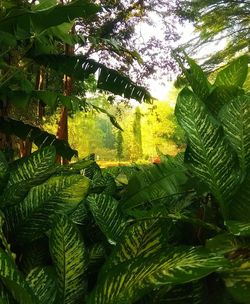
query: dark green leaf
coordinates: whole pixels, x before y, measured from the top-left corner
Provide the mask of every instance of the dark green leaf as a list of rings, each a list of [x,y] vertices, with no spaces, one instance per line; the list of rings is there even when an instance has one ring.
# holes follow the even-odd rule
[[[83,241],[81,240],[80,233],[71,221],[64,215],[58,215],[55,219],[51,232],[50,239],[50,250],[53,262],[55,266],[58,279],[59,293],[60,297],[59,304],[77,304],[82,302],[86,288],[85,275],[87,267],[87,255]]]
[[[27,275],[26,280],[31,289],[39,300],[39,304],[46,304],[51,303],[49,304],[58,303],[56,302],[55,302],[57,294],[56,276],[55,275],[52,268],[43,268],[39,267],[41,268],[35,268]]]
[[[102,194],[93,194],[89,195],[87,199],[89,204],[89,207],[94,217],[96,222],[111,244],[116,244],[120,240],[121,236],[125,229],[126,225],[125,218],[120,209],[118,203],[115,199],[110,196]]]
[[[149,290],[162,285],[173,284],[181,284],[199,279],[223,267],[228,265],[226,260],[221,256],[212,254],[201,248],[183,248],[179,247],[166,250],[145,258],[140,257],[136,259],[130,260],[118,265],[112,269],[109,269],[105,276],[100,277],[97,287],[92,293],[87,303],[90,304],[111,304],[124,303],[129,304],[133,303]]]
[[[16,165],[10,170],[10,174],[8,182],[6,187],[3,193],[2,200],[2,204],[6,204],[10,205],[19,202],[23,199],[30,189],[34,186],[39,184],[49,178],[55,170],[55,160],[56,152],[54,147],[50,146],[32,153],[31,155],[18,161]]]
[[[51,222],[50,220],[52,215],[58,212],[71,213],[76,207],[85,197],[87,193],[89,185],[89,181],[87,178],[80,175],[69,175],[67,176],[58,176],[52,177],[42,184],[31,189],[27,196],[22,203],[6,209],[6,220],[9,226],[15,234],[16,237],[29,242],[40,237],[50,228]]]
[[[239,158],[242,171],[245,174],[247,170],[250,166],[250,96],[246,95],[242,95],[232,100],[223,107],[220,113],[219,117],[222,122],[226,135],[233,147],[237,152]]]

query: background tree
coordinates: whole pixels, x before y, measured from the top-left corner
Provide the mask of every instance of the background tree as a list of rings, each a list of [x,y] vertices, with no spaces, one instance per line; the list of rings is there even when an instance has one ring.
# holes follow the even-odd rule
[[[186,52],[190,55],[200,52],[202,48],[211,49],[211,54],[209,58],[204,60],[204,67],[208,70],[213,70],[221,64],[230,61],[238,53],[249,53],[250,21],[250,12],[249,1],[243,0],[234,1],[230,0],[202,0],[198,1],[194,0],[180,0],[177,11],[177,15],[183,20],[192,22],[198,35],[187,43],[184,47]],[[220,47],[220,50],[214,52],[214,49]],[[206,52],[206,58],[208,55],[206,50]]]

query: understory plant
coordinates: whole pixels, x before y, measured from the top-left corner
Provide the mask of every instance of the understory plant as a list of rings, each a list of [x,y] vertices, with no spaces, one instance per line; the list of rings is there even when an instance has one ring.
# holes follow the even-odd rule
[[[0,289],[2,303],[100,304],[185,303],[250,303],[250,244],[249,240],[250,232],[250,97],[247,89],[248,57],[239,58],[217,74],[215,82],[211,84],[202,70],[192,59],[187,59],[190,68],[185,72],[189,85],[180,92],[176,106],[176,116],[187,137],[186,152],[175,157],[162,156],[160,164],[129,167],[120,167],[101,170],[91,156],[76,163],[60,166],[55,163],[56,152],[54,147],[49,146],[35,152],[28,157],[8,163],[1,152],[0,157],[1,212]]]

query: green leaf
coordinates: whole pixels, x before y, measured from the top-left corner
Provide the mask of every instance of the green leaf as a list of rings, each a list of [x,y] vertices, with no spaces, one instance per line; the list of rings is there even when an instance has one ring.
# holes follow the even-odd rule
[[[95,267],[98,267],[98,271],[100,265],[105,259],[105,248],[103,244],[101,243],[95,243],[91,248],[89,252],[89,267],[87,268],[91,268],[96,272],[97,272],[97,268]]]
[[[160,251],[166,245],[164,232],[166,233],[164,225],[158,221],[154,220],[148,220],[146,221],[141,221],[131,226],[127,227],[126,231],[120,241],[115,248],[111,254],[105,265],[105,271],[110,268],[126,261],[139,257],[145,258],[151,256],[156,253]]]
[[[0,304],[15,304],[17,303],[14,299],[11,294],[2,283],[1,281],[0,283]]]
[[[204,182],[208,185],[211,191],[217,199],[220,205],[221,211],[226,217],[228,206],[228,202],[235,190],[239,180],[239,172],[237,159],[231,147],[226,140],[222,130],[213,119],[203,104],[189,89],[185,88],[181,92],[178,97],[176,106],[175,113],[180,124],[185,131],[189,140],[189,144],[186,153],[187,160],[195,174]]]
[[[81,173],[79,172],[87,168],[93,164],[95,162],[92,160],[87,160],[83,159],[83,160],[78,161],[74,163],[71,163],[67,165],[62,166],[58,166],[56,170],[57,173],[70,173],[68,174],[77,173]]]
[[[229,86],[242,87],[246,79],[248,71],[248,56],[245,55],[240,57],[235,60],[229,65],[217,74],[217,76],[214,85],[217,86]]]
[[[12,91],[8,93],[10,100],[11,103],[16,107],[24,110],[27,109],[28,106],[30,102],[30,97],[32,96],[26,92],[19,90],[15,91]]]
[[[55,162],[56,152],[54,146],[49,146],[37,151],[33,153],[29,156],[18,161],[12,165],[10,172],[9,179],[6,187],[3,193],[2,200],[2,205],[9,205],[14,204],[18,202],[23,199],[28,192],[32,187],[41,183],[51,176],[55,169]]]
[[[212,114],[216,117],[218,117],[217,116],[224,105],[227,104],[233,99],[244,94],[244,90],[238,87],[232,86],[221,86],[217,87],[213,87],[213,90],[205,102],[206,105]]]
[[[39,99],[40,99],[52,109],[54,110],[55,109],[57,105],[57,101],[58,95],[57,93],[52,91],[47,91],[40,90],[36,91],[33,91],[33,96]]]
[[[7,16],[0,21],[0,30],[15,35],[17,39],[22,39],[29,38],[33,34],[32,32],[34,31],[39,33],[50,27],[59,25],[65,22],[70,22],[76,18],[84,18],[85,20],[89,20],[93,18],[100,9],[100,7],[88,1],[75,0],[65,5],[58,4],[52,7],[47,8],[35,11],[30,11],[26,9],[20,8],[13,9]]]
[[[39,304],[46,304],[50,303],[51,304],[55,303],[56,298],[57,294],[57,287],[55,279],[56,278],[54,272],[53,274],[53,269],[48,268],[43,268],[39,267],[41,268],[35,268],[27,275],[26,280],[28,284],[35,294],[39,300]]]
[[[32,304],[39,303],[35,297],[32,291],[23,277],[14,264],[13,260],[6,253],[0,249],[0,276],[2,281],[7,288],[11,293],[16,300],[21,304]]]
[[[134,99],[140,102],[144,101],[147,102],[151,102],[152,98],[149,92],[143,87],[139,86],[126,76],[113,69],[109,69],[104,65],[99,63],[92,59],[88,59],[84,56],[80,55],[71,56],[61,55],[48,55],[44,56],[38,56],[34,58],[38,63],[43,65],[48,66],[57,71],[72,77],[77,80],[85,80],[92,74],[98,73],[97,86],[99,89],[109,91],[115,94],[123,96],[129,99]]]
[[[10,118],[6,118],[0,117],[0,131],[6,134],[10,135],[14,135],[24,140],[28,139],[33,142],[39,147],[51,146],[52,144],[56,148],[56,152],[64,158],[70,160],[73,156],[77,155],[77,151],[72,149],[66,141],[57,139],[56,136],[49,133],[31,125],[24,123],[21,121],[15,120]]]
[[[250,189],[249,185],[250,181],[250,170],[248,170],[247,176],[243,182],[239,187],[232,200],[229,207],[230,219],[233,220],[245,222],[249,222],[250,216]]]
[[[77,304],[84,300],[83,299],[84,293],[86,289],[85,275],[87,267],[87,254],[79,232],[72,222],[64,215],[58,215],[55,219],[51,232],[50,239],[50,250],[52,258],[58,278],[58,283],[60,299],[59,304]]]
[[[210,90],[210,83],[209,83],[205,74],[202,70],[200,66],[196,64],[196,62],[190,58],[187,58],[188,63],[190,67],[190,69],[184,71],[185,75],[191,86],[193,91],[197,96],[203,100],[204,100],[208,97]]]
[[[226,220],[228,221],[225,221],[225,224],[228,228],[230,232],[234,235],[238,236],[242,236],[246,237],[250,236],[250,221],[246,222],[242,222],[230,220]]]
[[[246,261],[242,262],[240,266],[238,267],[231,268],[229,272],[224,272],[221,274],[224,281],[225,285],[230,293],[237,302],[238,303],[242,303],[247,304],[249,303],[250,295],[250,270],[249,253],[249,249],[248,251],[248,257]]]
[[[168,196],[181,192],[182,186],[186,181],[186,169],[183,165],[178,163],[173,160],[172,164],[169,160],[169,164],[164,162],[157,165],[150,165],[145,167],[141,172],[135,173],[129,181],[128,186],[123,198],[122,207],[124,209],[130,209],[135,208],[142,205],[147,202],[155,201]]]
[[[52,177],[42,184],[31,189],[27,196],[21,204],[6,208],[5,212],[7,221],[10,228],[17,238],[22,240],[30,242],[40,237],[50,228],[51,222],[51,216],[57,212],[71,213],[85,197],[88,191],[89,185],[89,181],[86,177],[79,175],[71,175],[67,176],[56,176]]]
[[[19,266],[21,271],[26,275],[32,271],[33,269],[38,268],[44,267],[44,265],[49,265],[51,260],[49,252],[48,242],[48,238],[43,238],[29,244],[25,244],[25,248],[23,248],[22,253],[22,257],[21,255]]]
[[[126,227],[126,223],[125,218],[120,209],[118,203],[115,199],[110,196],[102,194],[92,194],[88,196],[87,200],[89,204],[89,207],[94,217],[97,224],[107,238],[108,241],[112,244],[116,244],[120,240],[121,236],[124,231]]]
[[[140,257],[133,260],[129,260],[110,269],[105,274],[100,277],[96,288],[92,293],[87,303],[92,304],[96,303],[101,304],[125,303],[129,304],[134,302],[147,292],[162,285],[173,284],[181,284],[193,281],[201,278],[227,265],[227,261],[220,255],[214,255],[202,248],[185,248],[179,247],[166,250],[155,255],[144,258]]]
[[[219,115],[219,117],[222,122],[226,135],[233,147],[237,152],[240,162],[240,164],[243,174],[245,174],[247,169],[250,167],[250,96],[246,95],[242,95],[234,99],[223,107]]]

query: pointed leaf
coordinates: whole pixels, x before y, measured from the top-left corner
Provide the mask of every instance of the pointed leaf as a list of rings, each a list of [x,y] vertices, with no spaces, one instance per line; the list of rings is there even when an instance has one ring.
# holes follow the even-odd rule
[[[119,241],[121,236],[125,229],[126,225],[125,217],[124,216],[119,208],[118,202],[110,196],[102,194],[93,194],[89,195],[87,199],[89,204],[89,207],[94,217],[97,224],[102,231],[105,235],[111,244],[115,244]]]
[[[190,67],[190,69],[184,71],[185,75],[191,86],[193,91],[197,96],[203,100],[205,100],[209,94],[210,90],[210,86],[211,86],[207,79],[207,77],[199,65],[197,65],[195,61],[190,58],[187,58],[188,63]]]
[[[223,107],[220,113],[219,117],[222,122],[226,135],[229,140],[234,148],[237,152],[239,158],[242,171],[245,175],[247,169],[250,167],[250,96],[246,95],[242,95],[234,99]]]
[[[178,97],[175,112],[178,120],[183,129],[185,130],[188,137],[189,143],[187,151],[187,160],[190,164],[195,174],[199,177],[210,187],[211,191],[215,196],[219,202],[222,213],[226,215],[228,207],[228,201],[235,190],[239,177],[238,163],[234,152],[227,142],[221,129],[214,121],[202,102],[189,90],[186,88],[181,91]]]
[[[217,74],[217,76],[214,85],[217,86],[231,86],[242,87],[242,86],[246,79],[248,71],[248,56],[245,56],[245,55],[238,58],[225,68]]]
[[[29,156],[18,161],[12,165],[9,178],[7,185],[3,194],[2,203],[4,205],[11,205],[16,203],[23,199],[28,192],[32,187],[41,183],[50,177],[55,170],[55,162],[56,152],[54,146],[49,146],[33,153]]]
[[[15,235],[16,237],[30,242],[42,236],[50,227],[50,219],[53,214],[60,211],[67,213],[72,212],[76,207],[85,197],[87,193],[89,185],[89,181],[86,177],[79,175],[70,175],[68,176],[58,176],[52,177],[44,183],[31,189],[24,201],[20,204],[7,208],[5,212],[9,227]]]
[[[96,288],[89,299],[88,304],[104,304],[125,303],[129,304],[134,302],[147,292],[162,285],[171,284],[181,284],[199,279],[227,265],[227,261],[221,256],[212,254],[202,248],[180,248],[169,249],[167,251],[150,256],[146,258],[139,258],[122,263],[112,269],[104,276],[101,277]]]
[[[50,250],[53,262],[55,266],[58,279],[58,283],[60,299],[59,304],[77,304],[82,302],[86,286],[85,279],[85,275],[87,267],[87,255],[83,241],[81,240],[80,233],[71,221],[64,215],[58,215],[55,219],[51,232],[50,239]]]
[[[46,304],[50,303],[51,304],[55,303],[56,298],[57,294],[57,287],[55,279],[55,274],[53,273],[53,269],[47,268],[43,268],[39,267],[41,268],[36,268],[32,269],[26,278],[26,280],[28,284],[32,290],[39,300],[39,304]]]
[[[48,66],[59,72],[73,77],[78,80],[83,80],[88,79],[89,75],[97,73],[98,81],[97,87],[100,89],[112,92],[112,93],[123,96],[128,99],[132,98],[140,102],[144,101],[147,102],[151,102],[152,97],[147,90],[143,86],[139,86],[126,76],[113,69],[109,69],[104,65],[80,55],[71,56],[61,55],[48,55],[46,56],[38,56],[34,58],[38,63]]]

